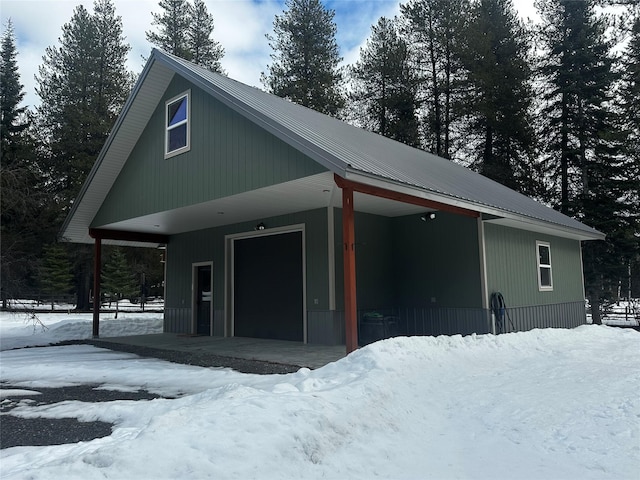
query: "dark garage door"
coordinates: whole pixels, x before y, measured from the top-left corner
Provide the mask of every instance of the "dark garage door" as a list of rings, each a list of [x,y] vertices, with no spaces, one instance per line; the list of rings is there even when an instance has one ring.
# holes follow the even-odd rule
[[[302,232],[293,232],[283,234],[271,235],[234,240],[234,336],[303,341],[303,286],[302,263]]]

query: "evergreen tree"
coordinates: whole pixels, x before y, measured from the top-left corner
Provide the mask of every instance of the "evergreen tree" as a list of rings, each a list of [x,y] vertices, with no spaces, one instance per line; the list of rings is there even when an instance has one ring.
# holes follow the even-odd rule
[[[165,51],[181,58],[189,59],[190,53],[186,32],[188,31],[190,22],[190,13],[191,7],[187,0],[160,0],[159,5],[162,9],[162,13],[152,13],[153,18],[152,25],[158,26],[158,32],[146,31],[146,37],[148,41]]]
[[[550,168],[549,177],[559,181],[561,185],[555,185],[559,194],[558,207],[565,214],[580,214],[579,196],[589,188],[588,162],[603,129],[607,114],[606,103],[611,99],[610,90],[613,82],[612,61],[608,54],[609,46],[604,39],[604,23],[594,15],[594,0],[575,2],[569,0],[544,0],[537,4],[543,20],[540,37],[545,49],[543,56],[545,60],[541,68],[542,75],[547,84],[547,92],[544,97],[545,105],[543,112],[544,123],[541,134],[547,141],[547,162]]]
[[[58,227],[78,193],[102,147],[130,89],[131,76],[127,74],[125,66],[126,55],[130,48],[124,41],[121,18],[115,15],[111,0],[97,0],[94,4],[95,14],[91,14],[81,5],[75,8],[71,21],[63,26],[59,47],[53,46],[47,48],[43,64],[39,69],[37,93],[43,101],[36,111],[40,138],[43,142],[42,149],[46,156],[43,166],[48,176],[46,183],[49,189],[50,200],[58,216],[54,223]],[[78,302],[78,309],[87,309],[92,268],[92,253],[90,247],[78,247],[75,258]]]
[[[115,299],[116,305],[116,313],[115,318],[117,318],[119,301],[127,297],[134,295],[138,289],[136,282],[124,254],[119,248],[114,249],[105,265],[101,276],[103,293],[109,296],[109,303]]]
[[[510,0],[480,0],[473,5],[461,57],[467,72],[465,83],[465,111],[470,122],[467,126],[467,141],[473,144],[473,160],[480,173],[513,189],[528,194],[533,194],[540,189],[534,184],[533,154],[534,140],[531,111],[532,95],[530,83],[532,73],[527,60],[528,48],[524,29]]]
[[[469,0],[410,0],[407,4],[401,5],[401,19],[412,55],[415,73],[419,79],[418,98],[423,128],[424,148],[437,155],[447,158],[453,158],[460,144],[457,126],[461,118],[460,110],[461,80],[464,70],[459,55],[463,35],[467,28]]]
[[[20,82],[17,63],[17,52],[15,44],[15,36],[12,23],[9,18],[0,42],[0,139],[4,163],[8,160],[4,157],[8,155],[11,160],[15,159],[15,153],[16,143],[15,139],[27,126],[24,118],[26,107],[19,106],[25,96],[23,86]]]
[[[326,9],[319,0],[286,0],[287,10],[281,15],[276,15],[274,22],[274,36],[266,35],[274,52],[271,56],[273,63],[267,67],[269,74],[262,74],[262,82],[271,93],[326,114],[336,116],[345,103],[341,90],[343,74],[338,65],[341,60],[337,43],[335,38],[337,29],[334,19],[335,11]]]
[[[625,177],[627,184],[623,198],[628,207],[628,214],[621,219],[628,221],[627,236],[629,243],[628,256],[624,259],[628,265],[628,274],[636,281],[631,283],[635,292],[640,292],[640,8],[636,5],[635,11],[629,8],[631,21],[630,38],[623,60],[622,81],[620,90],[621,120],[620,130],[624,133],[624,153],[627,157],[627,162],[625,170]],[[628,278],[626,282],[621,282],[624,290],[628,289]]]
[[[97,0],[94,5],[96,12],[93,16],[81,5],[76,8],[70,22],[64,25],[60,47],[48,47],[39,71],[37,92],[43,101],[37,110],[37,116],[50,158],[51,184],[65,205],[69,205],[76,196],[100,150],[130,90],[130,77],[126,71],[125,62],[130,46],[124,43],[121,18],[115,15],[111,0]]]
[[[192,56],[191,61],[208,69],[222,74],[223,70],[220,62],[224,54],[224,50],[220,44],[212,39],[212,33],[214,29],[214,23],[213,16],[209,13],[203,0],[194,0],[192,11],[190,26],[187,35],[189,50]]]
[[[53,311],[55,298],[54,297],[69,293],[72,288],[73,276],[71,272],[72,266],[66,251],[60,244],[54,244],[45,248],[40,279],[43,292],[51,296],[51,306]]]
[[[17,53],[13,28],[10,19],[0,41],[0,228],[2,241],[0,243],[0,279],[2,306],[6,308],[7,300],[27,291],[30,287],[34,287],[36,253],[39,249],[38,240],[38,232],[33,227],[37,222],[40,196],[38,191],[41,184],[35,159],[35,147],[29,131],[29,123],[26,108],[20,106],[25,94],[21,83],[17,65]]]
[[[152,24],[158,26],[158,32],[147,31],[146,36],[148,41],[169,53],[193,62],[214,72],[223,73],[220,61],[225,53],[221,45],[212,38],[214,27],[213,16],[209,13],[203,0],[194,0],[193,6],[186,0],[161,0],[158,5],[163,9],[162,13],[151,13],[154,19]]]
[[[131,46],[125,42],[121,17],[116,15],[115,9],[112,0],[95,0],[93,18],[96,27],[98,66],[96,92],[99,111],[103,116],[102,123],[96,126],[99,136],[105,131],[109,131],[126,100],[134,83],[133,74],[127,71],[125,66]]]
[[[416,80],[410,65],[407,44],[399,34],[393,21],[382,17],[372,28],[372,33],[365,47],[361,49],[359,61],[351,67],[352,91],[349,98],[355,103],[357,111],[361,113],[361,121],[365,127],[377,133],[415,147],[419,146],[419,139],[416,112]]]
[[[636,205],[640,205],[640,167],[640,7],[636,12],[630,33],[630,39],[624,57],[622,82],[620,90],[622,115],[622,129],[625,134],[625,151],[630,160],[629,164],[630,170],[627,176],[631,179],[639,180],[630,184],[629,194]],[[636,214],[640,215],[640,208]]]
[[[606,234],[607,240],[600,242],[584,242],[583,257],[586,294],[591,304],[594,323],[600,323],[600,305],[614,296],[621,278],[625,277],[628,264],[624,261],[629,252],[629,236],[628,219],[631,212],[627,200],[628,186],[626,174],[628,162],[623,152],[623,141],[612,106],[612,91],[615,78],[608,44],[605,40],[605,22],[594,14],[595,1],[546,0],[538,4],[543,21],[540,37],[546,49],[541,72],[546,83],[543,135],[547,142],[545,159],[550,169],[551,191],[557,192],[555,202],[561,211],[575,217]],[[633,209],[637,212],[637,203]]]

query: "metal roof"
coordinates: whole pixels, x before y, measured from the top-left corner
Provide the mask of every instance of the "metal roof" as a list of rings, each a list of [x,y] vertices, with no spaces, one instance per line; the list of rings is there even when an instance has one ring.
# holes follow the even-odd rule
[[[585,240],[605,238],[603,234],[553,209],[453,162],[359,128],[215,73],[167,53],[154,49],[137,83],[61,231],[61,236],[73,241],[88,241],[87,227],[94,217],[174,74],[180,75],[245,117],[321,164],[330,171],[344,178],[488,214],[491,222]]]

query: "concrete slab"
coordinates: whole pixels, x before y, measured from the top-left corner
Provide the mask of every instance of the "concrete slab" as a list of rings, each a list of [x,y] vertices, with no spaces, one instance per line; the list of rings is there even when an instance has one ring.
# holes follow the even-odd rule
[[[155,334],[119,337],[110,337],[100,338],[96,343],[111,343],[188,353],[192,354],[203,353],[232,358],[283,364],[316,369],[345,357],[346,349],[344,345],[330,346],[305,344],[298,342],[238,337],[227,337],[195,336],[170,333]]]

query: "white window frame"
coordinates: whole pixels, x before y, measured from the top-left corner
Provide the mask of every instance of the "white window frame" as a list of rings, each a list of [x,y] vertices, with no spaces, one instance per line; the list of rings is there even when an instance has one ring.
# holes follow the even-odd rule
[[[550,243],[542,241],[536,241],[536,255],[537,271],[539,291],[553,291],[553,286],[552,264]],[[540,247],[545,247],[548,249],[549,257],[549,263],[545,264],[541,263]],[[542,278],[542,269],[548,269],[549,273],[549,285],[543,285]]]
[[[165,126],[164,145],[165,159],[175,156],[190,150],[190,137],[191,123],[190,114],[191,110],[190,106],[191,102],[190,95],[192,91],[188,90],[170,99],[165,102]],[[186,119],[174,125],[169,126],[169,106],[186,97]],[[172,130],[186,124],[186,145],[175,150],[169,151],[169,132]]]

